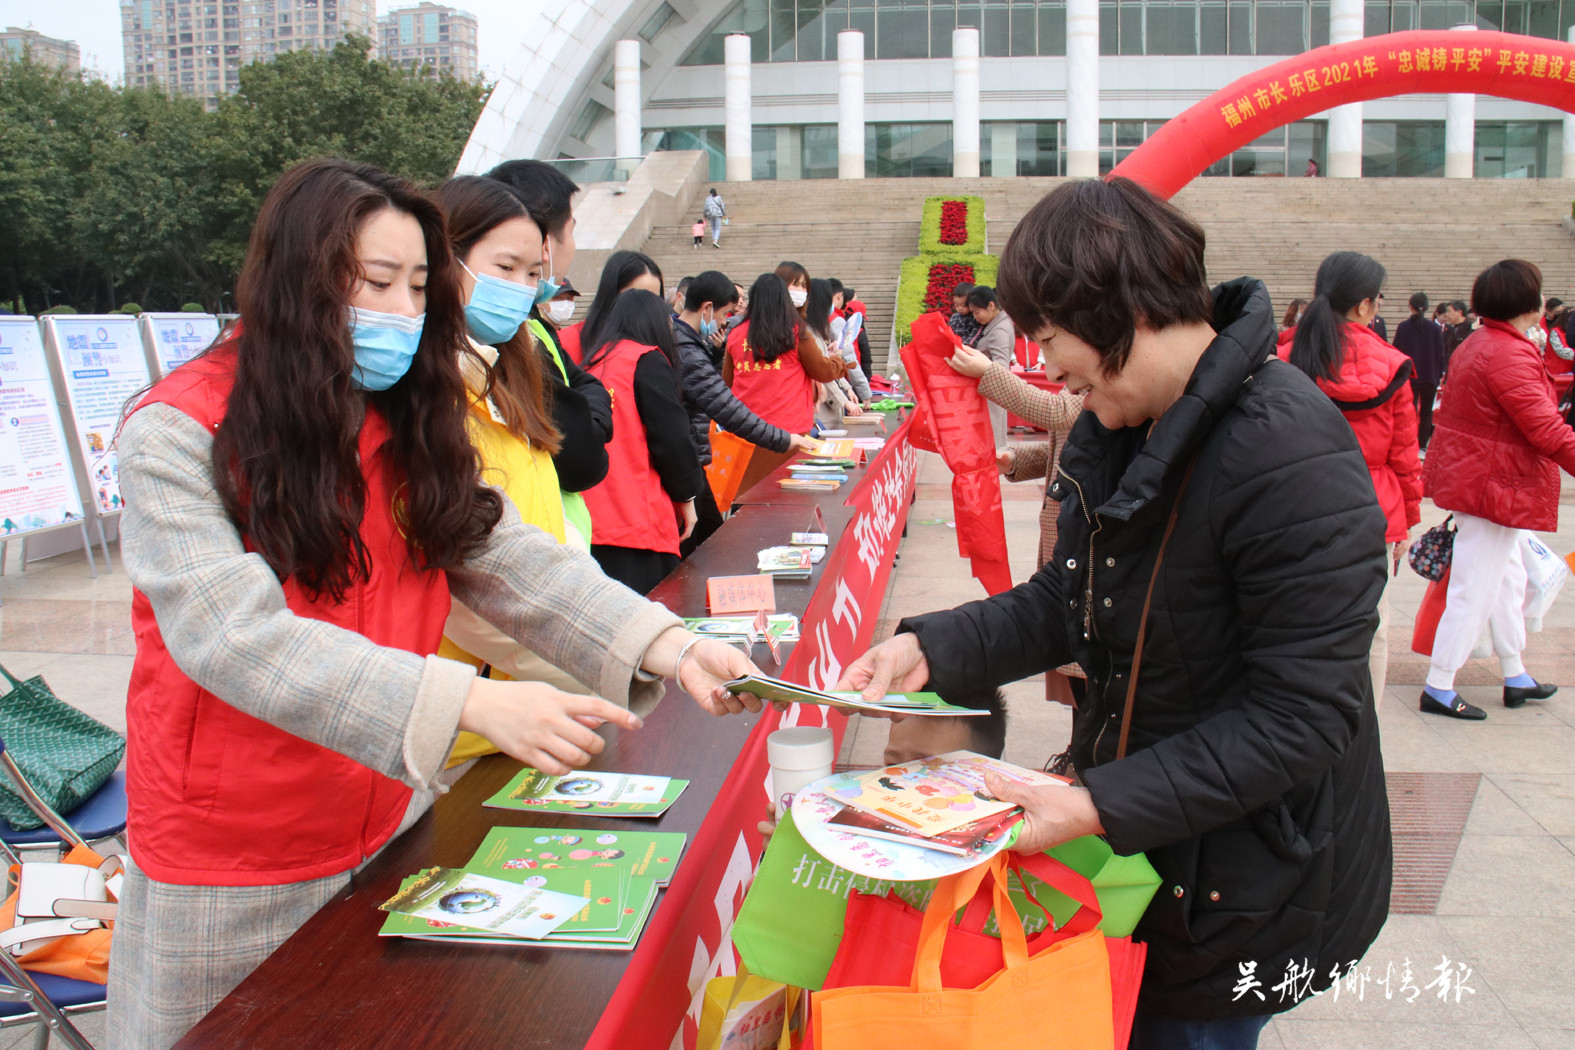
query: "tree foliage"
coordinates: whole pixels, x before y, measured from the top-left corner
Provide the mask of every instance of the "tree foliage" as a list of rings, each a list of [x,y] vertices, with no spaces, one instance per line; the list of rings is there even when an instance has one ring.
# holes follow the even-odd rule
[[[239,89],[210,113],[197,101],[146,89],[121,89],[24,60],[0,65],[0,258],[0,298],[35,313],[62,301],[85,310],[108,310],[130,298],[153,309],[174,309],[193,300],[219,311],[222,293],[232,287],[259,204],[274,181],[293,164],[314,156],[340,156],[368,163],[430,186],[451,174],[489,92],[487,85],[447,77],[435,81],[369,57],[370,42],[353,36],[328,52],[293,52],[242,69]]]

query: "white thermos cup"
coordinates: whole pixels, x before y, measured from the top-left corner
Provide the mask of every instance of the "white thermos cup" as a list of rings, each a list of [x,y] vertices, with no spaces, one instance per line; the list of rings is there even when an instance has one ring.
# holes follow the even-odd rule
[[[778,730],[769,735],[767,742],[775,816],[780,821],[791,806],[794,796],[807,785],[832,774],[835,760],[834,741],[830,729],[821,727],[791,727]]]

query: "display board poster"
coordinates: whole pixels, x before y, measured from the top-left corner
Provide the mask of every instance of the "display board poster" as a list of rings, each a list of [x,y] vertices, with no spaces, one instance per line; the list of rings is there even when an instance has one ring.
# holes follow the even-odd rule
[[[143,328],[145,343],[151,356],[150,363],[162,377],[203,351],[217,339],[220,329],[219,319],[211,315],[192,313],[145,313],[138,318]]]
[[[118,513],[124,505],[119,489],[118,470],[114,441],[126,400],[150,383],[149,366],[138,335],[136,319],[128,316],[56,316],[45,319],[53,334],[50,344],[57,356],[73,437],[80,445],[88,487],[87,497],[101,515]]]
[[[0,316],[0,539],[81,520],[83,508],[61,419],[52,378],[36,322],[29,316]]]

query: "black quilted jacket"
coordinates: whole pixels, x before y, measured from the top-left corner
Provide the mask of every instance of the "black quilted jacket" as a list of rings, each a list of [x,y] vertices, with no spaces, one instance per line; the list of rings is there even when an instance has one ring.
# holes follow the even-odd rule
[[[714,419],[720,428],[774,452],[786,452],[792,446],[789,433],[763,420],[735,397],[713,364],[708,346],[690,326],[676,318],[672,324],[681,364],[681,390],[683,403],[690,416],[691,435],[702,465],[709,464],[712,454],[709,438],[709,423]]]
[[[1385,522],[1355,438],[1340,413],[1304,374],[1274,358],[1275,326],[1268,294],[1259,282],[1243,278],[1215,289],[1216,339],[1201,359],[1184,394],[1145,439],[1145,427],[1108,431],[1086,412],[1069,435],[1052,495],[1063,500],[1055,558],[1030,581],[991,599],[902,622],[920,637],[938,690],[1014,681],[1074,659],[1089,673],[1089,697],[1075,715],[1071,753],[1117,853],[1145,852],[1164,880],[1135,935],[1150,944],[1141,1005],[1157,1013],[1203,1021],[1283,1011],[1294,1003],[1273,990],[1291,964],[1312,968],[1314,989],[1365,952],[1386,919],[1391,881],[1391,839],[1368,657],[1385,570]],[[1196,460],[1155,591],[1126,759],[1114,759],[1139,617],[1160,540],[1187,463]],[[1237,996],[1244,968],[1249,966],[1262,988]]]

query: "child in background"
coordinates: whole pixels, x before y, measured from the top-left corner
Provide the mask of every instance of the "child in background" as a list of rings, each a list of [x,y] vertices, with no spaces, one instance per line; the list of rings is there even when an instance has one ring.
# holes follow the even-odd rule
[[[910,717],[890,724],[888,739],[883,756],[883,764],[890,766],[960,750],[966,750],[997,759],[1002,757],[1006,740],[1007,717],[1004,694],[999,690],[983,690],[945,697],[947,702],[961,707],[989,710],[988,716]]]
[[[702,239],[705,233],[706,227],[704,217],[696,220],[692,226],[691,231],[693,238],[693,247],[697,250],[701,247]]]

